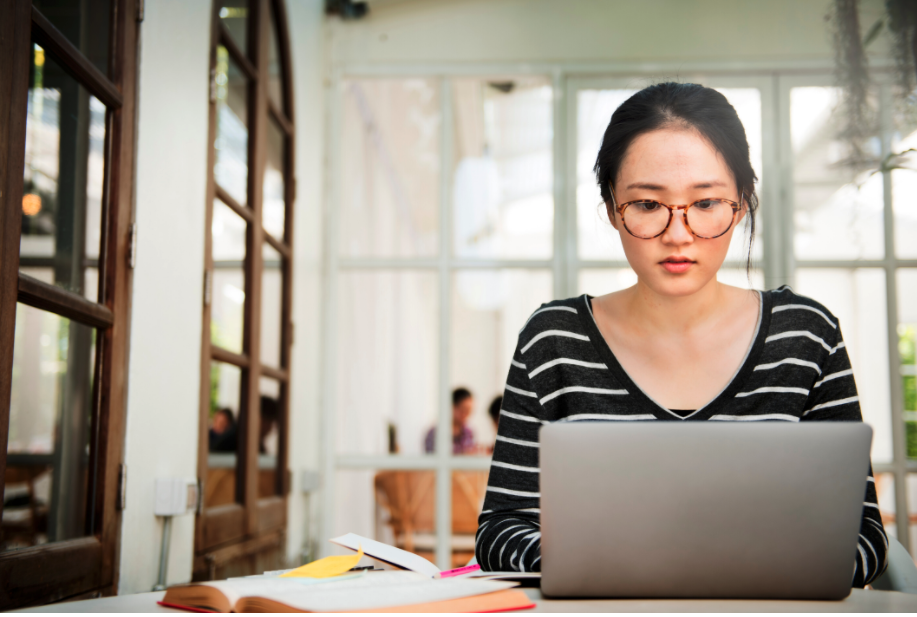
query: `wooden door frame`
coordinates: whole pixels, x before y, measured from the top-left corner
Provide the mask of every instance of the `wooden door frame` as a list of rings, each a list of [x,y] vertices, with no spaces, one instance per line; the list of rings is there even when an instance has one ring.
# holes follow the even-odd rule
[[[208,421],[211,362],[220,361],[243,369],[243,398],[240,402],[237,461],[237,503],[199,509],[195,524],[195,572],[214,572],[216,567],[234,559],[283,545],[287,520],[287,497],[290,487],[288,464],[289,456],[290,349],[292,342],[292,227],[295,197],[293,99],[289,29],[283,0],[250,0],[248,19],[248,55],[241,50],[219,18],[219,0],[214,0],[211,20],[210,81],[215,84],[216,48],[223,45],[250,82],[247,112],[249,122],[247,204],[243,206],[217,184],[214,176],[217,102],[212,91],[210,100],[205,229],[205,289],[203,294],[198,472],[202,485],[206,480],[208,469]],[[245,273],[245,303],[243,349],[241,355],[212,345],[210,332],[213,267],[211,226],[214,199],[218,199],[247,222]],[[261,286],[264,267],[261,248],[266,243],[282,255],[282,274],[280,367],[263,366],[260,355]],[[260,377],[275,379],[280,385],[279,442],[277,458],[275,495],[264,499],[258,495]],[[262,188],[267,156],[267,125],[273,120],[285,136],[284,184],[285,214],[283,238],[274,238],[262,228]],[[269,29],[275,26],[282,70],[283,100],[279,106],[268,96]]]
[[[96,469],[95,482],[87,499],[86,537],[0,553],[0,609],[52,602],[92,591],[108,596],[117,592],[121,517],[120,491],[125,430],[132,277],[131,250],[135,157],[138,24],[135,1],[117,0],[112,1],[108,77],[94,66],[27,0],[8,0],[5,19],[0,20],[0,59],[11,60],[9,71],[0,72],[0,282],[0,447],[0,485],[2,489],[8,439],[15,318],[17,302],[49,311],[96,328],[98,334],[92,412],[89,469]],[[40,42],[70,74],[107,107],[106,159],[102,217],[103,222],[98,303],[19,273],[19,251],[30,52],[32,41]]]

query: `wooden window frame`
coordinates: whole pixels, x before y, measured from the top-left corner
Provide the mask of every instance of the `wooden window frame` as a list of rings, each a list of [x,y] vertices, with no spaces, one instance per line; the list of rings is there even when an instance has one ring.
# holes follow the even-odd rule
[[[92,396],[90,468],[98,471],[87,499],[86,537],[0,553],[0,610],[49,602],[89,593],[113,594],[117,592],[121,514],[119,505],[124,441],[132,276],[130,260],[133,213],[137,60],[137,3],[129,0],[112,0],[109,51],[109,77],[97,68],[27,0],[11,0],[5,4],[0,22],[0,59],[9,67],[0,73],[0,447],[0,490],[3,486],[9,430],[14,337],[17,303],[28,305],[95,328],[97,348]],[[24,160],[31,47],[36,42],[50,52],[66,71],[106,107],[105,176],[102,203],[102,237],[99,260],[100,274],[98,303],[19,272]]]
[[[291,347],[293,338],[292,311],[292,258],[295,187],[294,168],[295,145],[290,44],[286,9],[283,0],[249,0],[247,44],[249,55],[242,52],[219,17],[220,1],[213,1],[210,56],[211,90],[214,86],[218,46],[223,46],[249,81],[248,112],[248,159],[247,206],[238,203],[214,178],[217,100],[212,90],[209,111],[209,137],[205,232],[205,287],[203,303],[198,474],[203,485],[207,477],[211,361],[218,361],[243,370],[244,400],[240,400],[236,473],[237,503],[200,509],[196,516],[194,578],[213,578],[217,568],[235,559],[283,546],[287,520],[287,496],[291,485],[288,464]],[[212,233],[213,203],[217,198],[247,223],[246,245],[243,353],[234,353],[211,343],[211,289],[214,269]],[[268,377],[280,383],[279,437],[275,497],[258,498],[259,414],[245,411],[259,408],[259,378]],[[282,256],[281,338],[279,367],[264,366],[261,361],[261,285],[264,268],[261,246],[266,242]],[[283,238],[273,238],[262,226],[262,188],[267,156],[267,125],[273,119],[285,137],[283,178],[285,209]],[[279,107],[271,98],[268,90],[269,30],[274,24],[281,65],[282,103]]]

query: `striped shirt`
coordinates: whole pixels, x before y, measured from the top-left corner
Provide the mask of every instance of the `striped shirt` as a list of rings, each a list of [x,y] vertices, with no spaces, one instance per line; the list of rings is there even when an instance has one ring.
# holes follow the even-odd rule
[[[476,540],[476,556],[483,569],[498,571],[540,571],[539,429],[543,424],[561,421],[862,421],[854,378],[837,319],[823,306],[784,287],[762,293],[756,334],[746,356],[730,383],[709,403],[683,417],[655,402],[631,380],[611,351],[597,327],[588,295],[542,305],[524,325],[509,369],[485,501]],[[869,473],[853,581],[855,587],[864,587],[885,569],[888,543],[878,510],[875,482]]]

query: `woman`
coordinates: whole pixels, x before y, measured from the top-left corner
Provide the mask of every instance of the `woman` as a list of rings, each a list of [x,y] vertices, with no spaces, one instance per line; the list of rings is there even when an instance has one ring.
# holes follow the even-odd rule
[[[611,225],[618,231],[629,263],[639,278],[636,286],[595,298],[587,296],[552,302],[535,311],[522,329],[507,380],[487,494],[477,536],[476,557],[485,570],[532,571],[540,569],[538,431],[543,422],[605,420],[678,421],[862,421],[855,384],[837,319],[823,306],[786,288],[758,293],[718,283],[716,278],[738,223],[749,216],[751,244],[757,200],[745,132],[734,109],[720,92],[694,84],[662,83],[640,91],[614,111],[594,167]],[[888,543],[879,515],[874,480],[869,476],[852,586],[863,587],[885,569]]]

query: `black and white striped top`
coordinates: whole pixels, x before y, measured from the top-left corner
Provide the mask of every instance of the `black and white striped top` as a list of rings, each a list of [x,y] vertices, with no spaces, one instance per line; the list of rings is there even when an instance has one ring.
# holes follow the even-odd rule
[[[862,421],[851,365],[837,320],[824,306],[785,287],[762,293],[757,332],[745,359],[729,385],[711,402],[683,418],[652,400],[633,382],[615,358],[595,324],[589,295],[547,303],[532,314],[520,333],[507,380],[483,512],[480,516],[476,542],[476,559],[486,571],[536,571],[540,569],[539,428],[544,423],[560,421]],[[870,474],[865,497],[853,586],[863,587],[885,569],[888,543],[879,514],[874,480]]]

